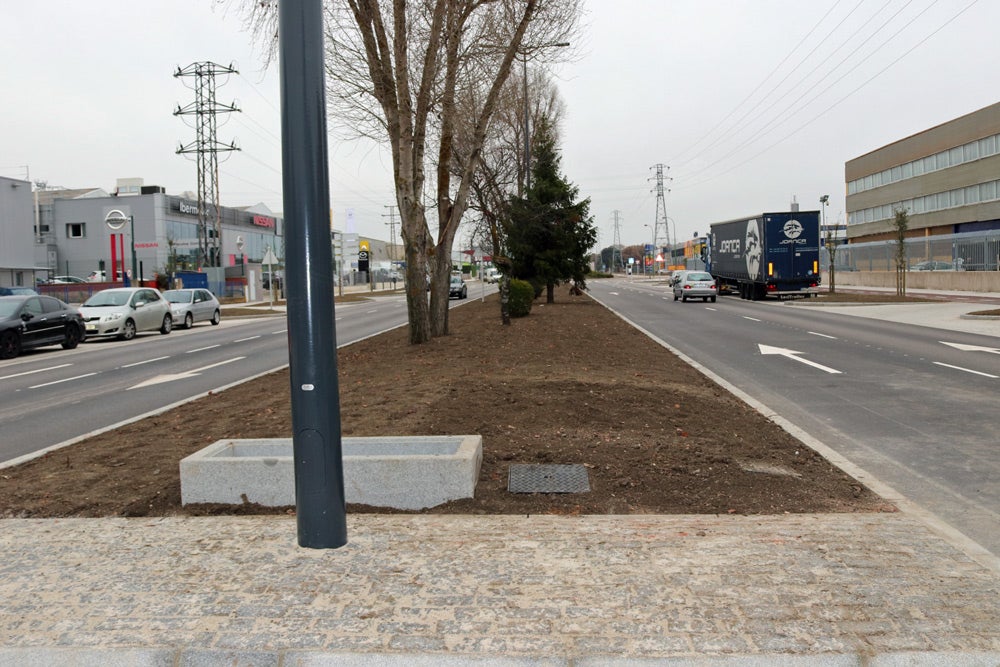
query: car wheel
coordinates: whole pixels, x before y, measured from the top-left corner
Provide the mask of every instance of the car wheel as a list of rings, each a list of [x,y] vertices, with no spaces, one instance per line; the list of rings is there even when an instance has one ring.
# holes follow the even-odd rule
[[[123,326],[122,331],[119,335],[119,338],[126,341],[131,340],[136,336],[136,325],[132,319],[127,319]]]
[[[78,326],[71,324],[66,327],[66,328],[63,342],[61,344],[63,348],[68,350],[77,348],[81,338],[81,334]]]
[[[171,333],[173,326],[172,316],[169,314],[165,314],[162,324],[160,328],[160,333],[165,335]]]
[[[211,320],[211,324],[215,326],[219,325],[221,321],[221,314],[219,309],[216,309]]]
[[[194,319],[192,313],[188,312],[185,316],[183,326],[185,329],[189,329],[193,327]]]
[[[711,296],[710,299],[711,302],[714,303],[716,302],[716,296]]]
[[[682,303],[685,303],[687,300],[687,295],[682,295],[681,299]]]
[[[0,358],[5,359],[15,358],[20,353],[21,349],[20,337],[16,331],[8,331],[0,335]]]
[[[708,297],[703,297],[703,302],[708,302]]]
[[[677,301],[679,298],[679,296],[675,293],[673,296],[674,301]]]

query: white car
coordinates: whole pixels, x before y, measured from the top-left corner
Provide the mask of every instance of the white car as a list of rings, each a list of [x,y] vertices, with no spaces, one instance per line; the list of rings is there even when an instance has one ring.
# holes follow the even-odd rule
[[[218,325],[221,320],[221,310],[220,303],[211,291],[196,287],[195,289],[183,289],[169,290],[163,293],[163,297],[169,302],[173,320],[177,322],[186,329],[190,329],[196,322],[208,321],[213,325]]]
[[[87,337],[105,337],[116,336],[123,340],[132,340],[137,332],[159,330],[161,334],[169,334],[174,326],[169,304],[155,288],[112,288],[98,292],[85,301],[79,310],[84,319]]]

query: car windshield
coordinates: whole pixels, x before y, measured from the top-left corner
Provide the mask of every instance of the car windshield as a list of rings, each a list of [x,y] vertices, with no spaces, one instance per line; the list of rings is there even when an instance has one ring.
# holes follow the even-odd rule
[[[461,284],[463,281],[461,277],[459,276],[452,276],[451,279],[451,283],[454,284]]]
[[[88,299],[82,305],[86,307],[122,306],[126,304],[131,296],[131,292],[99,292]]]
[[[193,298],[193,292],[186,290],[171,290],[163,293],[164,298],[171,303],[190,303]]]
[[[711,281],[712,279],[711,275],[707,273],[691,273],[685,278],[689,281]]]

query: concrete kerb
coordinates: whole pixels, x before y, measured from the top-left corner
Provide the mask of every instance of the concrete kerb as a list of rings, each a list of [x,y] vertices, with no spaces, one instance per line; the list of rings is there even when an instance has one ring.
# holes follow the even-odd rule
[[[654,334],[628,320],[613,308],[591,294],[591,297],[628,324],[632,326],[728,391],[752,408],[817,452],[831,463],[885,499],[895,504],[900,511],[916,517],[937,535],[982,566],[1000,574],[1000,558],[932,513],[906,498],[887,483],[879,479],[823,443],[764,404],[730,383]]]

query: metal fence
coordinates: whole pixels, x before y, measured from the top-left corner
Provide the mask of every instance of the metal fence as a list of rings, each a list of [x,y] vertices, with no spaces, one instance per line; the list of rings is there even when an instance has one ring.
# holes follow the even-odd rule
[[[995,271],[1000,270],[1000,231],[974,232],[906,239],[904,243],[908,268],[912,270]],[[835,264],[838,271],[895,271],[895,260],[898,244],[894,241],[881,241],[837,246]],[[829,263],[829,255],[824,248],[822,255],[822,264],[825,271]]]

